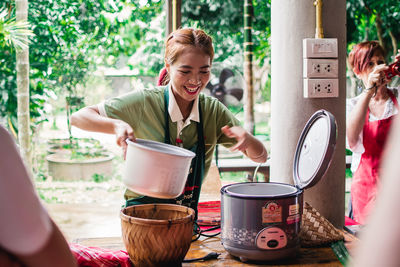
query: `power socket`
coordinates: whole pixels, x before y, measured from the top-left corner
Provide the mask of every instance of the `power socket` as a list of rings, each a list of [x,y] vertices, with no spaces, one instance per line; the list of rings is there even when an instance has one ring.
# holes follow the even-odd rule
[[[303,39],[303,58],[336,58],[338,57],[338,53],[337,38],[325,38],[319,39],[309,38],[305,38],[307,39]]]
[[[338,91],[339,93],[338,79],[313,79],[305,78],[303,82],[304,96],[306,98],[322,98],[337,97],[339,96]]]
[[[303,77],[306,78],[337,78],[338,76],[338,59],[322,59],[306,58],[303,62]]]

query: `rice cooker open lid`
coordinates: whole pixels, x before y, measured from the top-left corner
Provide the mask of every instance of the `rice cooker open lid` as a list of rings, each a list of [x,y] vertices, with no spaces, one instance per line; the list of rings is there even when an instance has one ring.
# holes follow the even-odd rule
[[[334,150],[336,142],[336,125],[334,116],[329,112],[325,110],[319,110],[313,114],[305,126],[298,141],[294,158],[293,175],[294,182],[298,188],[302,189],[311,187],[315,184],[322,178],[329,166]]]

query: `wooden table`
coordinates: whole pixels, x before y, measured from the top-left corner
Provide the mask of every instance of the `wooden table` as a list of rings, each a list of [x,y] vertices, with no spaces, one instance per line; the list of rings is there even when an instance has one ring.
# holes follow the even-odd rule
[[[215,252],[220,253],[218,259],[201,262],[183,263],[182,266],[264,266],[342,266],[338,260],[330,247],[312,248],[301,248],[296,258],[288,260],[283,260],[266,264],[243,263],[226,252],[221,243],[220,237],[206,238],[202,238],[192,243],[190,248],[185,258],[189,259],[202,257],[211,252]],[[106,237],[104,238],[87,238],[74,240],[75,243],[87,246],[93,246],[107,248],[113,250],[125,250],[125,248],[121,237]],[[353,241],[352,235],[346,234],[344,239],[347,241]]]

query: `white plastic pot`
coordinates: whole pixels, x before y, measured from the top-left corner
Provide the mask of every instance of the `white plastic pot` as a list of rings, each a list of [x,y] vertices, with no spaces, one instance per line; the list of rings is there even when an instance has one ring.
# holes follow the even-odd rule
[[[127,139],[128,145],[125,166],[125,172],[123,181],[129,189],[136,193],[152,197],[167,199],[175,198],[182,194],[188,176],[191,160],[195,157],[195,153],[183,148],[150,140],[136,139],[135,143]]]

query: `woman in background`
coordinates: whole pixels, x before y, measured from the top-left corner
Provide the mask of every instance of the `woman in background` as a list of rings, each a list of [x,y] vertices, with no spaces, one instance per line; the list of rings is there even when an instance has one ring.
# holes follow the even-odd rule
[[[350,217],[363,225],[366,221],[367,217],[373,206],[379,181],[379,172],[382,153],[393,118],[398,112],[399,108],[398,103],[398,88],[388,88],[387,85],[390,81],[384,73],[389,68],[385,63],[383,48],[375,41],[367,41],[355,45],[349,56],[349,63],[357,77],[362,81],[365,88],[359,96],[358,96],[347,101],[347,126],[346,133],[348,146],[353,153],[352,171],[354,171],[351,188],[351,212]],[[396,55],[396,60],[400,59],[400,55]]]

